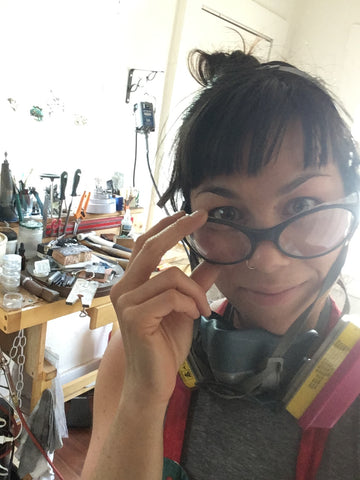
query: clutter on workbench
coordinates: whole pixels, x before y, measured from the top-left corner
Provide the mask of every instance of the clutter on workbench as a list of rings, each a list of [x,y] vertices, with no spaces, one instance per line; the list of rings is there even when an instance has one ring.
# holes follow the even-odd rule
[[[3,299],[3,307],[6,311],[13,310],[18,310],[22,308],[23,300],[23,296],[21,293],[17,292],[9,292],[4,294]]]
[[[15,210],[13,201],[14,195],[14,184],[9,166],[9,163],[7,159],[7,154],[5,151],[5,159],[1,167],[0,195],[0,220],[11,222],[14,222],[18,220],[18,217]]]
[[[87,211],[89,212],[87,213],[98,214],[115,213],[117,209],[116,206],[116,198],[113,198],[111,194],[97,189],[90,199]]]
[[[28,259],[36,256],[37,248],[38,244],[42,242],[43,234],[43,227],[42,223],[33,219],[26,219],[19,224],[19,229],[18,244],[23,243],[25,250],[25,255],[26,259]]]
[[[17,235],[16,231],[11,228],[7,226],[2,227],[1,225],[0,228],[0,233],[4,234],[7,238],[6,247],[6,253],[14,253],[16,252],[17,244]],[[0,248],[0,258],[1,256],[1,246]]]
[[[48,302],[52,302],[58,299],[60,295],[58,291],[51,289],[43,284],[40,283],[34,280],[28,275],[21,273],[21,285],[24,289],[40,298],[41,298]]]
[[[2,289],[6,292],[16,291],[20,285],[20,279],[22,259],[21,255],[15,254],[5,254],[2,259],[2,266],[1,283]]]
[[[121,236],[129,236],[131,231],[133,222],[132,223],[130,208],[127,206],[125,206],[125,213],[121,223],[121,229],[120,227]]]
[[[6,252],[7,242],[7,237],[4,233],[0,233],[0,262],[3,256],[4,256]]]
[[[18,252],[17,253],[21,256],[22,260],[21,265],[21,269],[22,271],[25,270],[26,265],[25,248],[24,243],[22,242],[20,242],[20,244],[18,248]]]
[[[116,210],[121,212],[123,210],[124,202],[124,198],[121,196],[116,195],[115,197],[116,205]]]
[[[80,263],[82,262],[86,262],[91,260],[92,254],[91,250],[87,247],[83,245],[72,245],[64,247],[58,249],[54,249],[52,253],[52,258],[62,265],[68,265]]]
[[[49,209],[48,213],[50,214],[50,218],[52,218],[55,212],[54,211],[55,201],[57,205],[58,203],[58,198],[55,198],[55,190],[57,188],[54,184],[54,180],[59,178],[61,177],[57,174],[49,173],[45,173],[40,175],[40,178],[43,179],[45,178],[50,180],[50,185],[48,188],[47,192],[49,196]],[[58,197],[57,193],[56,197]]]

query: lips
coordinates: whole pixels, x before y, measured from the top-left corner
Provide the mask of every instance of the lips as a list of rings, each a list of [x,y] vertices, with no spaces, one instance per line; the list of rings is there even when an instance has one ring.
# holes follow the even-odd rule
[[[254,290],[250,289],[243,289],[246,293],[247,298],[253,303],[263,306],[273,306],[286,303],[290,301],[297,295],[300,288],[302,284],[292,287],[274,288],[270,290],[266,289],[258,289]]]

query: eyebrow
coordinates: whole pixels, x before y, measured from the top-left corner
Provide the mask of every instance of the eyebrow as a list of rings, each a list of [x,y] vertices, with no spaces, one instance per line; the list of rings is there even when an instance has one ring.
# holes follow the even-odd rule
[[[230,199],[234,199],[238,198],[238,197],[235,192],[227,188],[214,185],[209,185],[200,190],[196,195],[196,197],[204,193],[210,193],[226,198]]]
[[[310,172],[302,174],[294,179],[288,183],[280,187],[277,192],[279,196],[287,194],[295,190],[299,186],[305,183],[309,180],[313,178],[320,177],[328,177],[328,174],[324,174],[317,172]],[[237,193],[232,190],[225,187],[214,185],[207,185],[198,192],[197,191],[196,197],[204,193],[209,193],[223,197],[231,200],[238,199]]]
[[[322,174],[318,172],[310,172],[306,174],[302,174],[293,180],[279,188],[278,193],[280,195],[288,194],[294,190],[299,186],[305,183],[309,180],[313,178],[320,177],[327,177],[330,175],[326,174]]]

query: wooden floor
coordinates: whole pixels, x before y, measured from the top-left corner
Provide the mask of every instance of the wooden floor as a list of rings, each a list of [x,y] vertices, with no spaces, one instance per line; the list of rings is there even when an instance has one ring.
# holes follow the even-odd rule
[[[55,466],[59,471],[65,480],[79,480],[81,473],[91,435],[91,428],[69,428],[69,437],[64,439],[63,440],[64,446],[55,452],[54,463]]]

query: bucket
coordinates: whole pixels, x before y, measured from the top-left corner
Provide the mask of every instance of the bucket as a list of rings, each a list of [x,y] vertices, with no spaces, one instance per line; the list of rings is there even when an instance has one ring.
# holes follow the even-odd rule
[[[2,260],[2,259],[6,252],[7,240],[7,236],[3,233],[0,232],[0,264]]]

